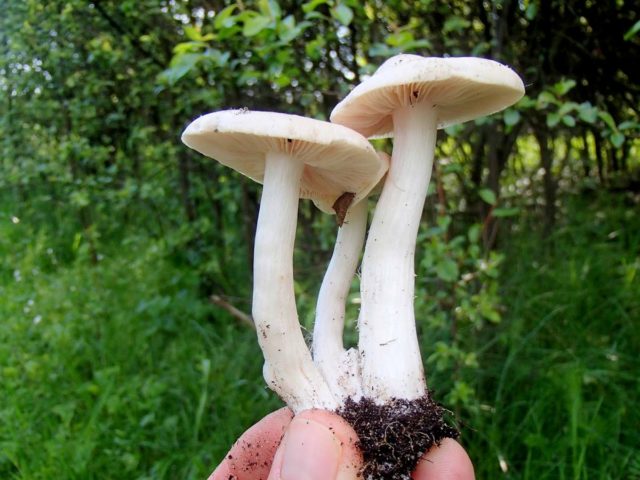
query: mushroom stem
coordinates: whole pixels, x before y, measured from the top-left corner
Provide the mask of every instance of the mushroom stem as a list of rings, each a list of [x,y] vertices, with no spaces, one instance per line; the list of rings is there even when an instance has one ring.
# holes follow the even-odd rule
[[[394,132],[394,148],[389,171],[370,228],[362,264],[361,289],[362,305],[359,320],[359,349],[362,360],[362,378],[364,394],[382,405],[393,398],[414,399],[425,394],[425,377],[416,333],[414,307],[414,259],[417,234],[432,170],[437,128],[437,112],[431,104],[422,103],[397,109],[393,114]]]
[[[256,327],[259,343],[265,357],[264,374],[268,385],[296,412],[311,408],[336,409],[337,403],[317,368],[314,364],[301,332],[295,300],[292,262],[299,200],[299,187],[304,165],[288,154],[273,152],[267,154],[262,195],[255,240],[253,304],[252,312]]]
[[[357,365],[353,364],[353,356],[347,356],[343,344],[343,333],[346,301],[364,242],[367,219],[367,202],[366,198],[355,205],[351,206],[347,212],[343,224],[339,229],[332,257],[326,272],[319,292],[316,310],[316,316],[313,335],[313,350],[314,360],[335,396],[342,398],[355,395],[359,389],[359,379],[347,374],[357,370]]]

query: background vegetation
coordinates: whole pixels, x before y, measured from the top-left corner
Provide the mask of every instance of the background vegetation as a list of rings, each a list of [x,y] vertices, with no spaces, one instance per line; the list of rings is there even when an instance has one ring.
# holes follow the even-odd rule
[[[635,3],[624,0],[359,1],[343,0],[228,2],[213,0],[4,1],[0,2],[0,377],[0,478],[31,479],[58,478],[204,479],[240,431],[281,403],[262,385],[260,354],[252,332],[221,304],[249,312],[251,251],[260,187],[181,146],[178,136],[186,124],[202,112],[234,107],[276,110],[325,118],[338,100],[389,56],[403,51],[427,55],[479,55],[512,65],[524,77],[528,95],[514,109],[440,133],[437,167],[419,241],[417,314],[429,383],[456,416],[480,478],[531,479],[640,479],[639,384],[640,359],[640,118],[640,15]],[[295,264],[301,321],[310,328],[318,286],[331,250],[335,229],[333,220],[302,203]],[[357,288],[355,284],[349,309],[351,320],[357,315]]]

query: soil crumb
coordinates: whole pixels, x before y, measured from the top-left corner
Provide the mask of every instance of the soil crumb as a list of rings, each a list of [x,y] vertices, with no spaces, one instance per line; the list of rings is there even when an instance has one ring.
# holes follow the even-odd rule
[[[377,405],[370,397],[356,401],[349,398],[338,412],[354,429],[359,437],[359,447],[363,453],[364,463],[362,475],[365,480],[411,480],[411,474],[422,455],[434,445],[439,445],[444,438],[458,438],[459,432],[445,423],[443,417],[445,409],[433,401],[429,392],[424,397],[414,400],[395,399],[384,405]]]

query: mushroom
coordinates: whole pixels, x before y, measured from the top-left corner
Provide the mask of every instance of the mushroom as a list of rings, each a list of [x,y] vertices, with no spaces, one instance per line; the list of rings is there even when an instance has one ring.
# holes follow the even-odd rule
[[[360,390],[358,353],[353,350],[345,351],[343,344],[343,332],[346,300],[364,242],[367,220],[367,201],[361,201],[347,211],[343,225],[339,228],[332,257],[322,282],[318,296],[313,334],[313,357],[334,395],[340,403],[349,396],[358,396]]]
[[[426,58],[414,55],[399,55],[389,59],[368,79],[356,87],[332,112],[331,121],[351,128],[368,137],[394,137],[394,147],[389,171],[370,227],[362,263],[361,286],[361,308],[359,320],[359,349],[361,357],[363,392],[381,405],[394,398],[412,400],[425,396],[426,387],[416,331],[414,309],[414,257],[417,233],[432,169],[437,129],[496,112],[516,102],[524,93],[523,82],[514,71],[494,61],[476,58]]]
[[[357,350],[351,349],[345,351],[343,343],[346,299],[358,264],[365,238],[368,212],[367,202],[363,200],[347,210],[338,232],[331,260],[324,276],[318,296],[313,335],[313,358],[329,385],[334,395],[343,403],[347,398],[358,399],[362,394],[360,374],[360,360]],[[385,165],[389,164],[389,154],[378,152]],[[379,194],[382,187],[382,179],[370,193]],[[340,205],[334,205],[337,215],[340,215]],[[339,198],[337,203],[350,198],[346,195]]]
[[[264,376],[269,386],[296,412],[309,408],[335,409],[339,404],[312,359],[301,332],[295,303],[292,262],[299,198],[311,198],[321,210],[331,213],[334,201],[346,192],[352,192],[354,206],[373,188],[386,171],[386,166],[365,138],[350,129],[330,123],[282,113],[254,112],[243,109],[222,111],[204,115],[190,124],[182,135],[183,142],[188,146],[264,184],[258,218],[255,242],[253,300],[252,311],[260,346],[265,357]]]

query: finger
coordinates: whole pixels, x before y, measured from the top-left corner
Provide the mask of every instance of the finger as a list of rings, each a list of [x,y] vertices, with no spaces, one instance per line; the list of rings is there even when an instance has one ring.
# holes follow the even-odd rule
[[[415,480],[474,480],[475,476],[472,463],[468,455],[461,445],[456,441],[449,438],[445,438],[440,445],[432,448],[423,456],[411,477]]]
[[[211,475],[208,480],[224,480],[233,479],[233,475],[231,474],[229,462],[223,461],[214,471]]]
[[[268,480],[357,480],[362,466],[362,457],[356,446],[357,442],[357,435],[349,424],[336,414],[322,410],[308,410],[296,416],[290,424],[274,459],[273,465]]]
[[[246,431],[235,443],[222,462],[209,478],[209,480],[264,480],[268,477],[276,450],[293,416],[292,412],[286,407],[268,415]]]

